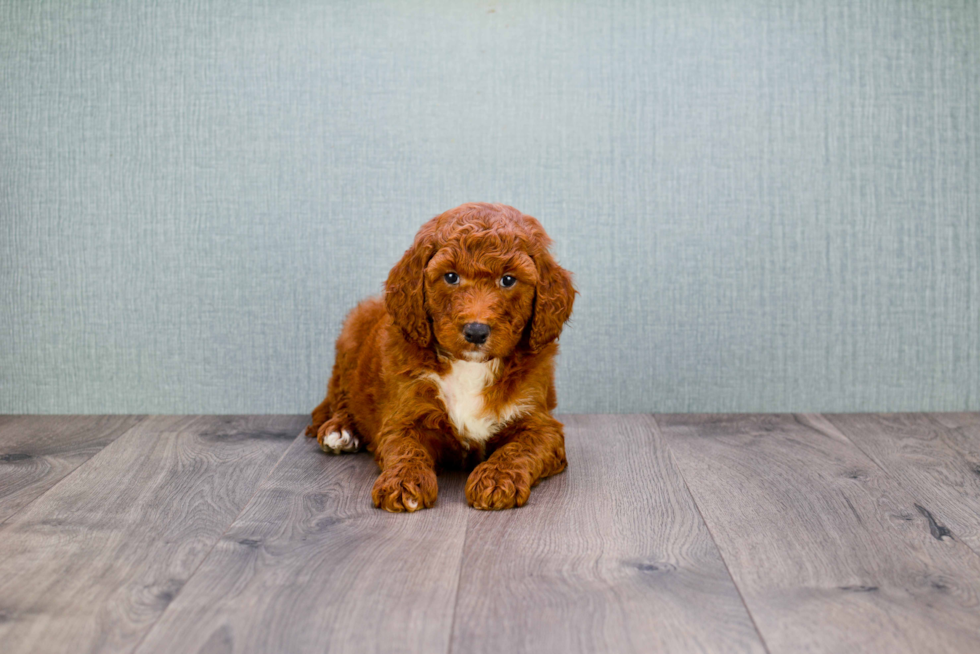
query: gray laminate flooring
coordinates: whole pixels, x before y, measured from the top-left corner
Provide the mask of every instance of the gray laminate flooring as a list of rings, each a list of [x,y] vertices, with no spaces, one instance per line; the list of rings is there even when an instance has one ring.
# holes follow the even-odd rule
[[[377,470],[369,454],[327,456],[302,434],[304,416],[0,416],[0,652],[22,652],[454,652],[980,652],[980,414],[962,414],[565,416],[569,469],[536,487],[526,508],[502,512],[478,512],[465,505],[463,472],[443,474],[436,508],[408,515],[389,515],[370,506],[370,490]]]

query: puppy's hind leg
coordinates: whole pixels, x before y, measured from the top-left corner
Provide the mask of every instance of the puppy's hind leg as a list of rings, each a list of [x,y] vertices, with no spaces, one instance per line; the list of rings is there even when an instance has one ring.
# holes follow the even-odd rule
[[[331,418],[333,414],[331,407],[331,398],[329,392],[324,400],[312,411],[312,423],[308,425],[305,431],[306,436],[311,437],[316,437],[321,426]]]
[[[360,451],[363,441],[355,431],[353,419],[348,409],[348,397],[345,385],[344,372],[346,368],[346,354],[338,345],[337,359],[328,385],[326,397],[312,412],[312,424],[308,426],[305,433],[310,437],[316,437],[319,445],[326,452],[334,454]]]
[[[321,448],[325,452],[333,454],[339,454],[347,452],[356,452],[362,450],[362,441],[353,426],[353,422],[347,413],[338,411],[331,419],[321,425],[317,432],[317,440]]]
[[[362,440],[354,427],[354,422],[346,407],[346,398],[342,392],[334,393],[332,388],[326,398],[312,413],[313,423],[307,427],[305,434],[310,437],[316,437],[318,443],[323,451],[334,454],[360,451],[362,444]]]
[[[347,408],[348,402],[346,392],[338,389],[339,384],[332,383],[325,404],[329,399],[332,409],[330,417],[317,426],[315,433],[318,443],[323,451],[334,454],[360,451],[363,441],[357,433],[352,416]],[[314,423],[316,423],[316,411],[314,411]]]

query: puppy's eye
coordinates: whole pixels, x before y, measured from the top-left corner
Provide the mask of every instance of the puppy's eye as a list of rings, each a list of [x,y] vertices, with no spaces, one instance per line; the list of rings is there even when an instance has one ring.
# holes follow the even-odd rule
[[[457,273],[453,272],[447,272],[443,277],[445,282],[451,285],[455,285],[459,283],[459,277]]]
[[[510,275],[504,275],[500,280],[500,285],[505,288],[509,288],[514,286],[518,280],[514,276]]]

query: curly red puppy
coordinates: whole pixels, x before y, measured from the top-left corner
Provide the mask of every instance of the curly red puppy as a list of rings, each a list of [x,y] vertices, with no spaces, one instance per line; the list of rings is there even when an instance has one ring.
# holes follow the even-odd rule
[[[576,292],[570,274],[556,263],[548,250],[551,242],[538,221],[508,206],[476,203],[450,210],[422,225],[412,245],[390,272],[383,297],[365,300],[350,313],[336,345],[336,359],[325,399],[312,413],[313,421],[306,431],[329,453],[371,450],[381,470],[371,494],[375,505],[391,512],[412,511],[433,506],[437,497],[437,466],[474,466],[465,488],[468,504],[479,509],[505,509],[526,504],[532,487],[541,479],[561,472],[566,465],[562,424],[550,415],[556,404],[554,373],[555,343],[571,313]]]

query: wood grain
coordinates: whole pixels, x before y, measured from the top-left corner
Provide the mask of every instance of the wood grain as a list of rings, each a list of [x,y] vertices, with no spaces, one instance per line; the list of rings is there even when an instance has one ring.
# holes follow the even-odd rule
[[[978,414],[937,415],[933,418],[924,414],[843,414],[825,416],[865,453],[890,474],[923,506],[927,506],[935,521],[950,531],[950,537],[961,540],[980,553],[980,421],[970,420]]]
[[[931,508],[910,495],[822,416],[729,416],[677,415],[656,418],[770,652],[980,652],[980,558],[962,543],[943,534],[929,515]]]
[[[0,416],[0,524],[34,500],[117,438],[142,420],[143,416]]]
[[[304,425],[307,418],[281,417],[149,418],[132,428],[0,528],[0,639],[5,654],[20,652],[130,652],[184,585]]]
[[[969,413],[961,412],[959,413],[937,413],[927,414],[932,419],[947,428],[945,435],[945,441],[965,459],[971,467],[973,473],[980,476],[980,412]]]
[[[564,416],[569,470],[536,486],[527,507],[514,511],[470,514],[457,604],[452,651],[458,653],[499,652],[761,652],[765,649],[652,419],[644,416]]]
[[[468,509],[463,496],[463,474],[439,476],[440,492],[436,507],[411,514],[390,514],[372,507],[369,491],[379,471],[369,454],[324,455],[312,439],[299,438],[141,646],[138,652],[353,652],[446,652],[449,641]]]
[[[16,652],[388,652],[765,651],[980,652],[980,556],[973,550],[980,513],[980,414],[717,416],[565,416],[570,469],[536,487],[528,507],[509,512],[479,513],[464,505],[462,472],[441,476],[437,508],[410,515],[390,515],[372,508],[369,491],[378,470],[368,454],[327,457],[302,432],[306,417],[86,417],[0,416],[0,498],[25,502],[0,527],[0,651]]]

